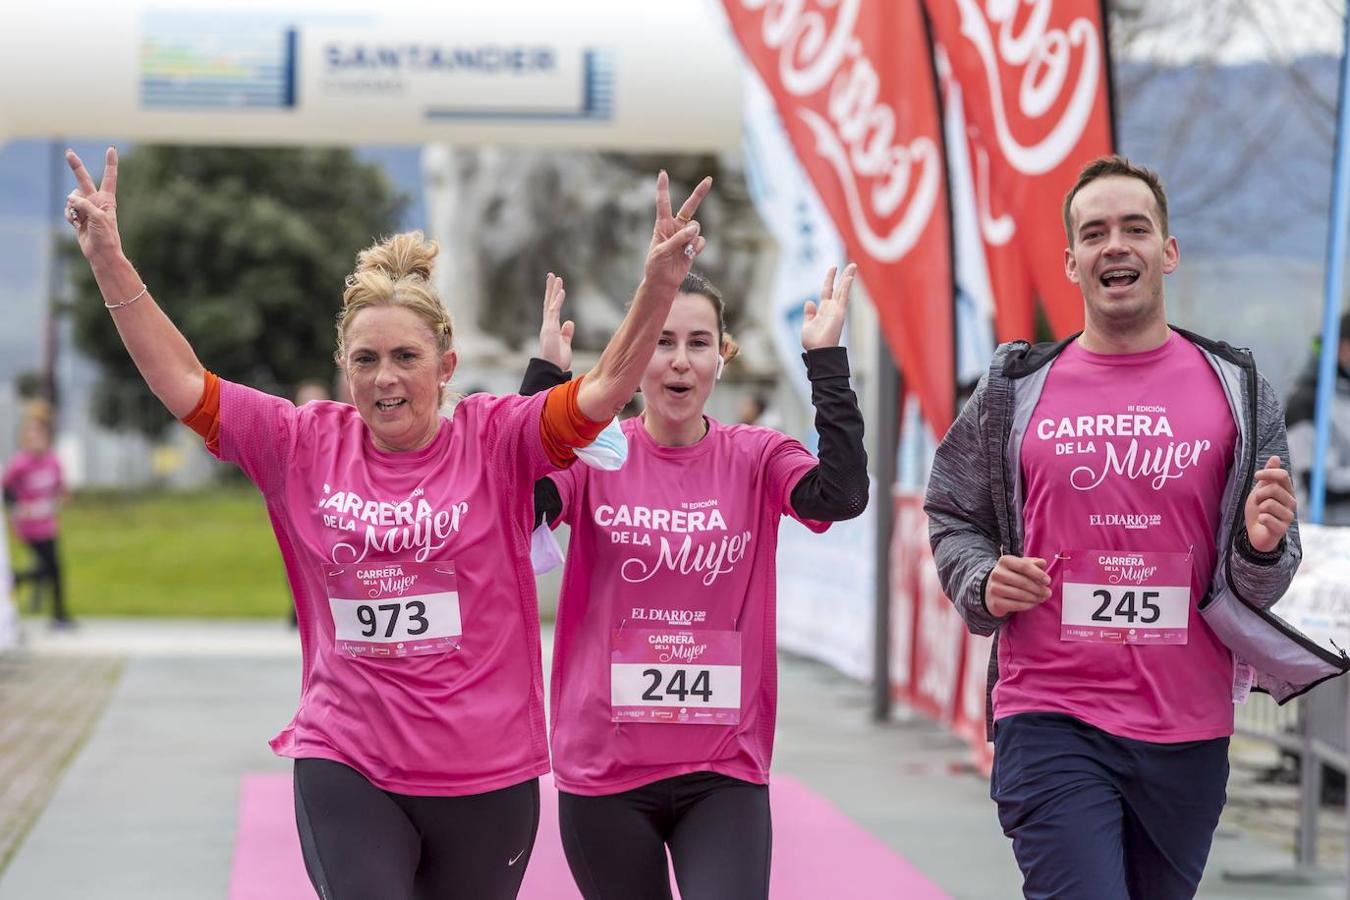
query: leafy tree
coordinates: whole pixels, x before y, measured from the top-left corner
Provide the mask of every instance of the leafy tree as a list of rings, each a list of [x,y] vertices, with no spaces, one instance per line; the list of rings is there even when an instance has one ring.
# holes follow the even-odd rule
[[[330,380],[333,372],[334,322],[344,284],[358,251],[396,228],[408,199],[395,191],[380,167],[360,162],[348,149],[262,149],[141,146],[124,156],[119,169],[118,216],[124,250],[161,306],[186,336],[205,366],[225,378],[284,394],[304,379]],[[125,402],[131,394],[149,395],[106,313],[92,275],[71,241],[74,299],[69,308],[78,347],[103,365],[104,377],[95,396],[95,415],[104,425],[134,426],[153,435],[168,425],[168,417],[151,402]]]

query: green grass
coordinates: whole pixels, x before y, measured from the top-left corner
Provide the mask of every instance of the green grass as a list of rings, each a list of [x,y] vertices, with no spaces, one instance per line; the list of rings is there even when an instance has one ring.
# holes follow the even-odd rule
[[[73,616],[257,617],[282,618],[292,605],[280,557],[261,496],[249,485],[186,493],[108,493],[78,494],[61,509],[60,548],[66,579],[67,602]],[[11,558],[16,568],[28,568],[29,553],[11,537]],[[29,592],[25,588],[17,599],[26,606]]]

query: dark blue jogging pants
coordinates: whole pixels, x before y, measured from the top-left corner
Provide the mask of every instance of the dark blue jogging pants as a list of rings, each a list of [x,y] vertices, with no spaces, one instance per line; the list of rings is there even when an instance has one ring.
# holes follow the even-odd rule
[[[1028,900],[1176,900],[1193,897],[1201,878],[1226,795],[1229,738],[1170,744],[1152,743],[1113,736],[1064,714],[1026,713],[998,720],[995,731],[995,754],[991,788],[1004,833],[1012,839],[1014,854],[1024,875],[1023,893]]]

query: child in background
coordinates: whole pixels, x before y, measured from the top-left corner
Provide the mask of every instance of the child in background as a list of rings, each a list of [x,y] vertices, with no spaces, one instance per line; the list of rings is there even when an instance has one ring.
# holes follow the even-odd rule
[[[57,509],[65,491],[61,467],[52,447],[52,416],[49,408],[35,405],[27,411],[20,431],[20,449],[5,468],[3,476],[4,496],[11,510],[11,521],[17,535],[33,553],[34,567],[27,571],[16,571],[14,581],[16,590],[27,581],[32,583],[30,610],[40,611],[43,593],[49,589],[52,596],[53,627],[67,627],[73,623],[65,607],[60,564],[57,546]]]

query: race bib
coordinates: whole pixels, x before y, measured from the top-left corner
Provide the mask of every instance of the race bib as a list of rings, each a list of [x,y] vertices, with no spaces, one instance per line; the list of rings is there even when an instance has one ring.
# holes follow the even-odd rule
[[[335,628],[336,650],[353,657],[402,657],[441,653],[458,647],[462,631],[454,563],[448,561],[426,562],[409,561],[324,566],[330,608]]]
[[[1234,704],[1243,704],[1247,701],[1255,681],[1256,674],[1254,668],[1249,664],[1235,656],[1234,661],[1234,672],[1232,700]]]
[[[611,696],[612,722],[735,725],[740,721],[741,693],[741,635],[735,631],[677,628],[654,630],[623,628],[612,631],[611,652]]]
[[[1061,637],[1063,641],[1144,644],[1186,644],[1191,601],[1191,566],[1189,554],[1180,552],[1075,550],[1070,552],[1063,575]]]

